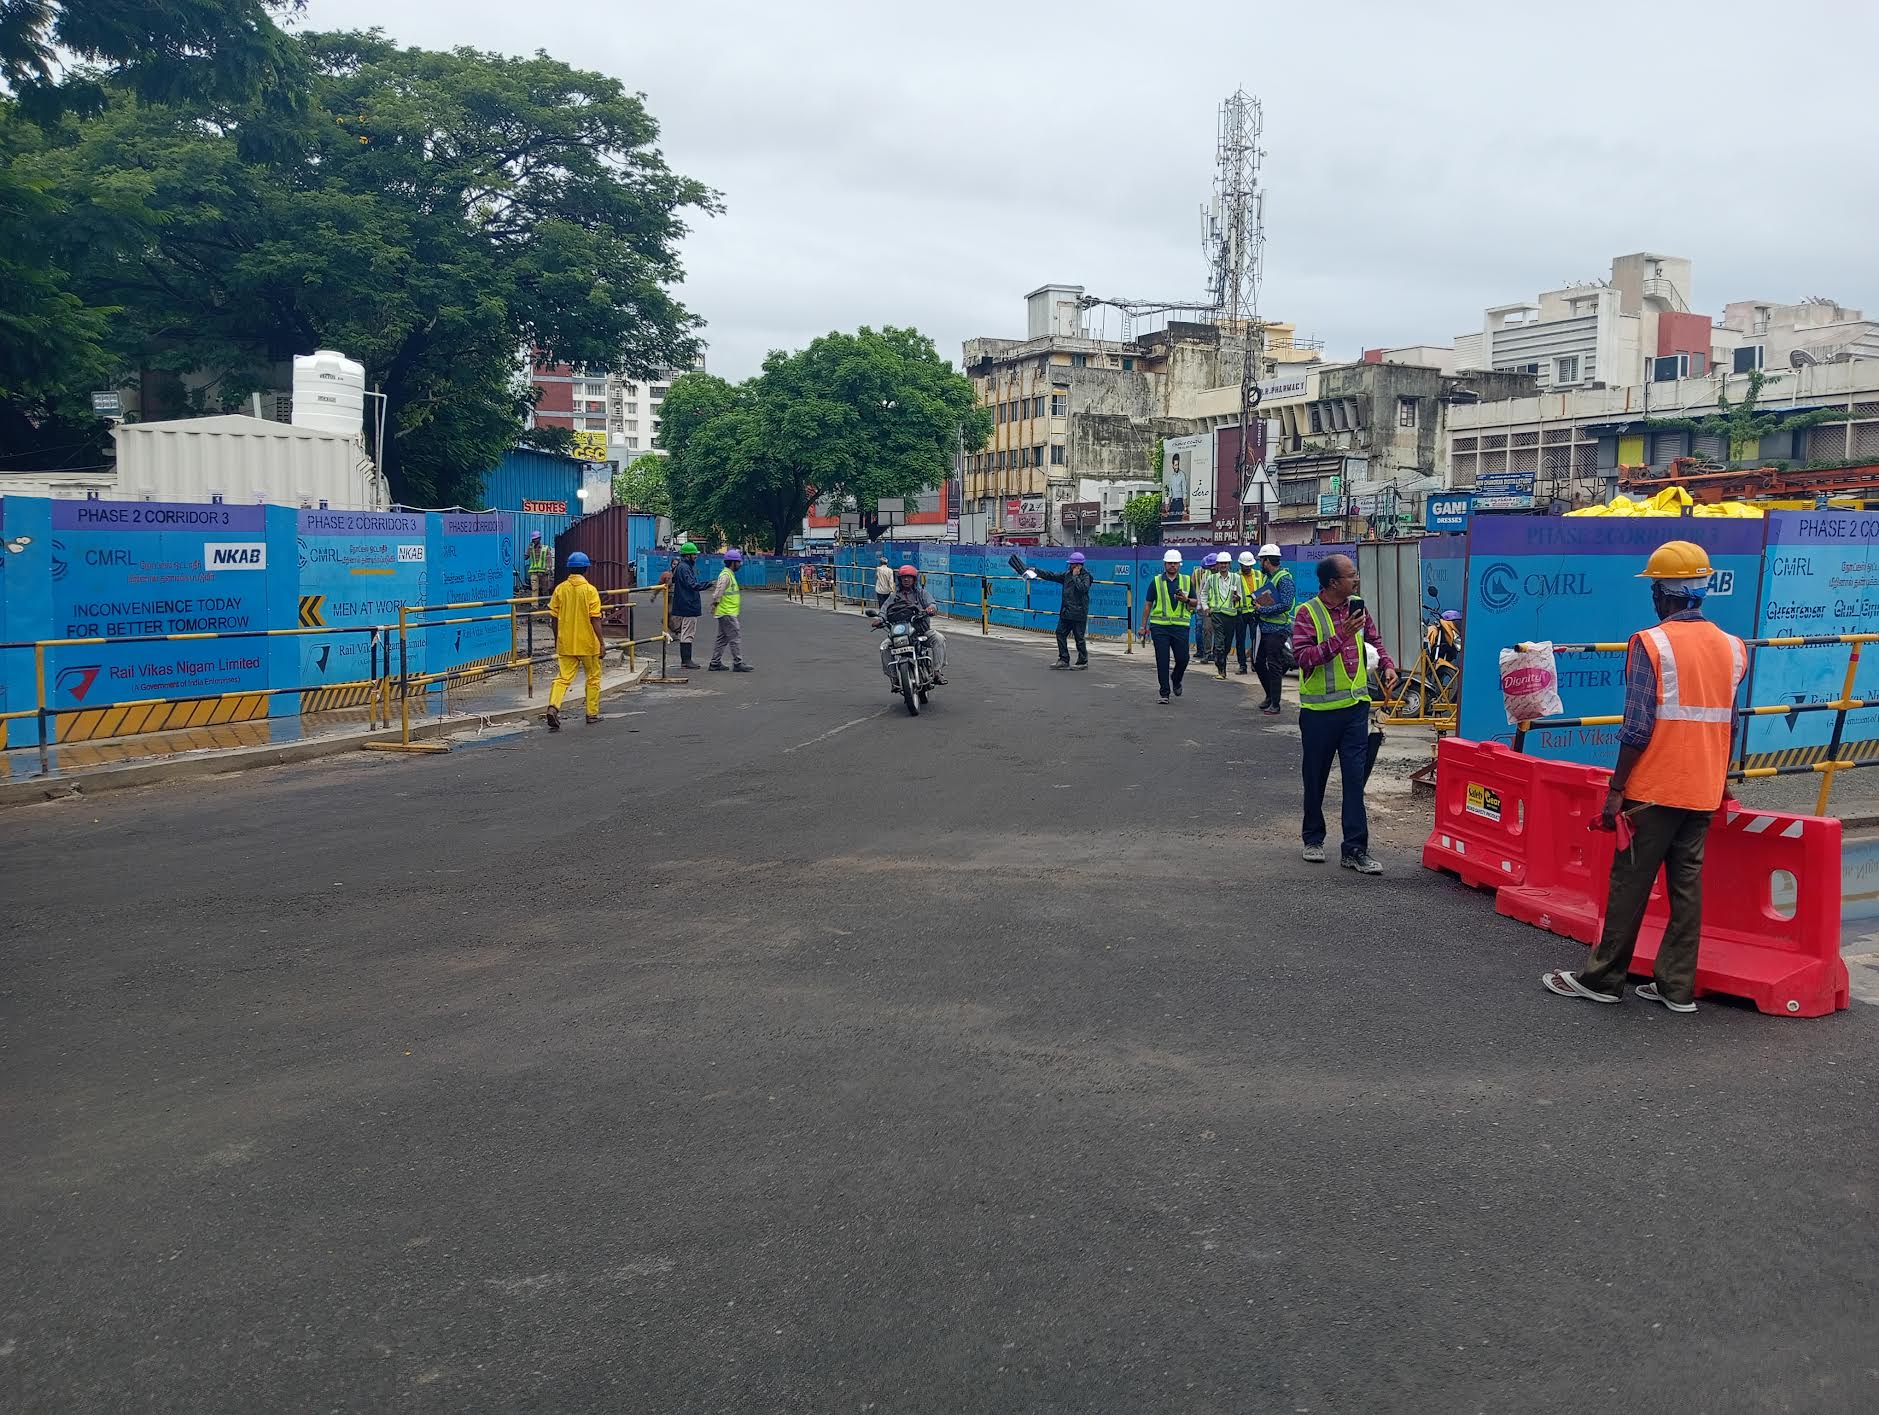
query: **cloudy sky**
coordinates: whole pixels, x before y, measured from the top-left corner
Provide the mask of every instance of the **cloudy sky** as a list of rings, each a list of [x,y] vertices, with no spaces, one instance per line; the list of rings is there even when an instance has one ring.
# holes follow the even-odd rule
[[[725,214],[698,222],[686,244],[684,301],[707,319],[711,368],[731,378],[752,373],[766,351],[862,324],[914,324],[956,362],[963,337],[1024,334],[1022,295],[1046,281],[1080,283],[1097,295],[1193,299],[1205,288],[1199,212],[1211,189],[1217,104],[1240,84],[1264,101],[1268,250],[1262,312],[1323,340],[1332,358],[1374,346],[1439,341],[1479,326],[1482,308],[1607,273],[1611,255],[1644,249],[1695,260],[1694,307],[1715,314],[1728,299],[1830,297],[1879,315],[1879,203],[1869,57],[1879,49],[1879,5],[1869,0],[1637,0],[1557,6],[1354,0],[1335,6],[1225,0],[1130,4],[903,6],[896,3],[506,0],[311,0],[303,23],[322,28],[383,27],[402,43],[547,53],[612,75],[647,96],[669,165],[722,191]]]

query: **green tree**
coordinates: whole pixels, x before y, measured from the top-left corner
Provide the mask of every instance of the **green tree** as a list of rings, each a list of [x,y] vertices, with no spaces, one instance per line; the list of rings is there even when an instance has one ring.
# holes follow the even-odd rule
[[[971,383],[938,356],[930,339],[912,329],[862,329],[853,334],[830,333],[796,353],[772,353],[759,376],[736,387],[708,375],[688,375],[676,381],[664,404],[662,436],[671,455],[670,473],[675,516],[686,525],[711,523],[735,540],[761,531],[774,549],[784,548],[815,500],[824,498],[872,513],[882,499],[915,496],[945,482],[961,437],[968,452],[981,446],[991,430],[989,415],[975,404]]]
[[[117,309],[81,294],[57,238],[71,210],[64,191],[51,178],[24,169],[53,140],[63,115],[98,111],[110,85],[152,100],[246,100],[291,109],[302,86],[299,54],[271,16],[300,8],[297,0],[0,0],[0,386],[0,448],[13,468],[90,466],[100,459],[109,426],[89,412],[88,392],[112,383],[119,370],[109,337]]]
[[[94,111],[105,104],[107,82],[116,81],[145,101],[171,103],[204,100],[266,100],[293,107],[301,92],[300,55],[272,17],[302,10],[304,0],[0,0],[0,80],[28,117],[44,121],[72,111]],[[70,58],[106,69],[71,67]]]
[[[1146,492],[1129,499],[1124,505],[1122,514],[1125,525],[1139,544],[1160,544],[1162,529],[1162,498],[1158,492]]]
[[[666,457],[649,453],[636,457],[614,475],[612,482],[612,497],[614,504],[627,506],[637,511],[660,516],[671,516],[672,505],[667,475]]]
[[[377,35],[302,35],[310,99],[301,111],[241,103],[199,110],[117,98],[39,166],[56,190],[72,194],[65,234],[78,287],[93,304],[121,306],[114,339],[127,363],[178,373],[218,373],[203,401],[236,407],[284,356],[330,346],[360,360],[387,397],[389,424],[382,462],[397,499],[408,504],[474,503],[481,475],[518,436],[530,401],[519,352],[642,376],[696,356],[695,319],[671,298],[684,209],[717,210],[715,194],[664,167],[653,119],[616,81],[547,59],[398,48]]]

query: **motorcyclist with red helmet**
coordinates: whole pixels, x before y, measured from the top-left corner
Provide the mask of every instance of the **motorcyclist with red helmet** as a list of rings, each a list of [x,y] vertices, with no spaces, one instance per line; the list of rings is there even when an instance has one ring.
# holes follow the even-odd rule
[[[903,617],[911,616],[917,632],[926,634],[930,643],[934,671],[933,682],[937,685],[944,684],[945,638],[932,626],[931,620],[939,614],[939,605],[932,595],[919,583],[919,570],[913,564],[902,564],[896,572],[896,589],[879,608],[877,615],[883,619],[892,619],[897,609]],[[892,677],[884,648],[883,653],[883,668]]]

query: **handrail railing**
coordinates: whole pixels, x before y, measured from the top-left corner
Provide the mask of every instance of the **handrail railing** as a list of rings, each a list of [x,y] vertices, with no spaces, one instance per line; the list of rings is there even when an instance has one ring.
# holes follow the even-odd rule
[[[333,689],[366,688],[369,725],[391,727],[393,690],[399,703],[399,742],[372,745],[412,751],[444,751],[447,746],[411,740],[409,694],[513,669],[523,669],[526,695],[534,694],[534,621],[548,616],[541,601],[526,595],[509,598],[401,606],[396,623],[140,635],[70,637],[0,642],[0,649],[34,653],[35,706],[0,713],[0,723],[34,718],[39,776],[50,775],[50,749],[56,744],[58,719],[78,714],[247,699],[269,700],[282,694],[314,694]],[[48,701],[46,656],[49,649],[95,646],[130,646],[177,642],[219,642],[313,636],[331,636],[370,635],[369,678],[341,683],[251,687],[224,691],[57,706]],[[509,653],[499,661],[459,666],[432,673],[411,672],[410,634],[477,623],[507,623],[510,627]],[[628,608],[627,638],[602,644],[624,649],[629,663],[636,667],[639,646],[660,643],[660,681],[681,681],[666,678],[668,586],[654,585],[599,591],[603,603]],[[661,595],[658,634],[634,635],[631,597],[636,595]],[[488,614],[459,614],[466,610],[496,610]],[[394,634],[397,656],[395,672],[392,659]]]
[[[1741,734],[1742,751],[1730,759],[1728,777],[1734,781],[1815,773],[1822,776],[1814,814],[1825,815],[1837,773],[1879,765],[1879,759],[1841,758],[1847,713],[1879,705],[1879,700],[1856,699],[1851,696],[1865,644],[1879,643],[1879,632],[1824,635],[1774,636],[1742,639],[1752,660],[1756,650],[1849,645],[1850,652],[1838,698],[1816,703],[1746,705],[1732,710],[1732,724],[1759,717],[1794,717],[1811,712],[1831,711],[1836,715],[1822,760],[1812,763],[1764,767],[1749,767],[1746,734]],[[1527,734],[1534,729],[1621,725],[1624,719],[1622,714],[1534,719],[1517,724],[1513,749],[1524,752]],[[1630,642],[1597,642],[1551,645],[1554,654],[1627,653]],[[1537,645],[1524,641],[1514,646],[1519,651],[1528,651]]]

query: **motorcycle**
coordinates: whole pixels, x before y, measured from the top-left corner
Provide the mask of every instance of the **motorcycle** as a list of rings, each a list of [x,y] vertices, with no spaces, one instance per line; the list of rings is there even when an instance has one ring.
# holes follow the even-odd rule
[[[934,684],[935,668],[933,659],[929,625],[924,617],[897,606],[890,613],[870,615],[870,624],[876,631],[886,631],[881,647],[883,669],[890,681],[890,690],[901,695],[909,715],[918,716]]]
[[[1461,614],[1457,610],[1439,611],[1434,606],[1424,606],[1421,617],[1424,628],[1422,647],[1416,663],[1399,687],[1398,714],[1408,717],[1421,717],[1427,705],[1438,703],[1454,704],[1457,700],[1456,684],[1460,671],[1462,641],[1460,628]],[[1432,586],[1428,588],[1429,599],[1439,601],[1439,592]]]

